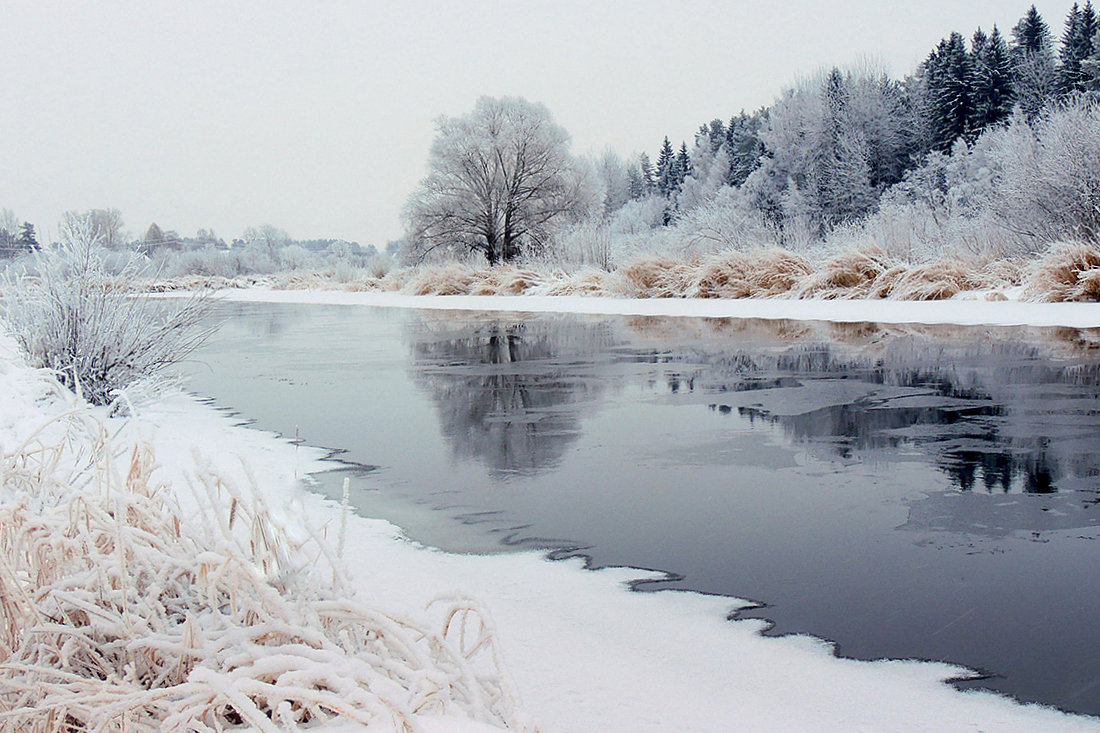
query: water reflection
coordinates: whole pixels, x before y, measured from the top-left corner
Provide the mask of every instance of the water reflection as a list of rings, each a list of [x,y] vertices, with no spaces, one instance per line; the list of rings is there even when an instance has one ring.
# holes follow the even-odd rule
[[[603,359],[593,357],[611,344],[607,324],[570,328],[564,339],[554,322],[532,322],[479,324],[468,328],[436,323],[433,328],[422,322],[410,330],[414,382],[436,403],[442,432],[455,457],[482,460],[496,476],[529,475],[552,468],[581,433],[580,420],[602,395],[602,383],[581,378],[576,367],[589,368]]]
[[[1053,493],[1063,484],[1073,488],[1100,475],[1100,459],[1093,449],[1100,434],[1100,401],[1096,392],[1100,377],[1096,363],[1058,362],[1034,346],[1015,343],[965,344],[901,337],[870,353],[834,344],[797,346],[775,356],[758,356],[753,363],[754,369],[731,380],[726,369],[695,373],[692,381],[718,393],[712,406],[716,411],[777,424],[790,440],[849,459],[857,457],[890,460],[919,448],[963,491]]]

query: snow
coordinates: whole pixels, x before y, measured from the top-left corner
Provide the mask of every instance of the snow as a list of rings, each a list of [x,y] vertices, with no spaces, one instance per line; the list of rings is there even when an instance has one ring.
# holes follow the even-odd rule
[[[228,301],[331,304],[454,310],[529,312],[564,312],[603,315],[677,316],[686,317],[782,319],[843,322],[914,323],[925,324],[1059,326],[1082,328],[1100,327],[1100,303],[1036,303],[966,299],[935,301],[738,299],[634,299],[574,296],[416,296],[393,293],[293,290],[249,289],[218,291],[218,297]]]
[[[344,554],[358,597],[384,609],[416,616],[439,595],[466,595],[477,599],[492,615],[506,665],[524,707],[545,733],[772,731],[1100,731],[1100,720],[1072,715],[983,692],[958,692],[942,681],[967,672],[949,664],[909,661],[865,662],[836,658],[826,642],[802,636],[766,638],[758,620],[727,621],[739,600],[681,592],[637,593],[627,590],[626,582],[653,574],[633,569],[583,570],[580,560],[552,562],[535,553],[471,556],[450,555],[406,540],[395,526],[379,519],[352,516],[348,519]],[[170,394],[127,420],[110,419],[120,441],[151,440],[159,465],[153,479],[169,482],[187,507],[188,482],[198,457],[244,485],[246,465],[251,469],[273,513],[289,525],[321,527],[334,544],[340,520],[340,505],[305,491],[295,478],[322,467],[323,450],[295,446],[278,436],[239,425],[238,420],[184,394]],[[428,298],[367,294],[251,291],[230,294],[227,299],[530,311],[575,308],[580,312],[679,315],[750,315],[757,317],[866,317],[863,303],[629,301],[561,298]],[[70,406],[40,399],[41,389],[33,371],[22,365],[10,340],[0,335],[0,444],[8,451],[50,416]],[[973,303],[954,303],[954,323],[997,317],[1001,323],[1100,325],[1100,307],[997,306],[970,310]],[[918,320],[952,315],[948,309],[888,303],[873,317]],[[420,720],[426,733],[483,733],[493,728],[446,718]]]

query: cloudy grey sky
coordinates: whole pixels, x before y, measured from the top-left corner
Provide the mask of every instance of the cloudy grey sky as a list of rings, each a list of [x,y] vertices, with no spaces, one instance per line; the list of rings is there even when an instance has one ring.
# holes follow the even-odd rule
[[[118,2],[7,0],[0,15],[0,204],[51,235],[63,210],[113,207],[121,210],[128,229],[139,235],[152,221],[186,235],[205,227],[230,240],[251,224],[272,223],[298,238],[340,237],[379,245],[401,234],[400,209],[423,172],[436,116],[468,112],[479,95],[519,95],[545,104],[573,137],[574,152],[655,152],[663,136],[689,140],[700,123],[770,103],[785,85],[824,66],[875,59],[897,76],[910,72],[943,35],[998,24],[1006,33],[1029,7],[1027,0],[726,0],[589,0],[421,2],[258,1]],[[1072,1],[1035,3],[1057,36]]]

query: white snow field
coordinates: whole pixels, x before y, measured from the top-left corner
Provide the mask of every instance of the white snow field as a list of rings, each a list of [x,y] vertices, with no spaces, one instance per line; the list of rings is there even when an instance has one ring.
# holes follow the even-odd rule
[[[606,315],[623,315],[814,320],[818,321],[982,325],[1061,326],[1079,328],[1100,327],[1100,303],[1041,303],[979,300],[980,294],[970,294],[973,298],[935,301],[738,299],[636,299],[576,296],[416,296],[385,292],[352,292],[317,290],[277,290],[258,287],[217,291],[217,296],[229,301],[332,304],[455,310],[527,312],[561,312]],[[180,297],[188,293],[166,293],[155,297]]]
[[[381,609],[416,616],[437,596],[461,594],[476,599],[492,615],[505,664],[525,710],[545,733],[720,733],[728,731],[1100,731],[1100,720],[1024,704],[986,692],[959,692],[942,681],[967,672],[951,665],[916,661],[865,662],[836,658],[827,643],[808,637],[764,638],[759,621],[727,621],[737,600],[680,592],[635,593],[625,583],[648,573],[632,569],[583,570],[580,561],[552,562],[535,553],[465,556],[444,553],[409,542],[396,527],[380,519],[350,516],[343,558],[359,599]],[[687,315],[887,321],[1100,326],[1100,306],[965,302],[917,303],[770,301],[629,301],[598,298],[418,297],[351,293],[248,290],[224,294],[227,300],[330,303],[489,310]],[[186,481],[198,455],[229,476],[242,476],[242,462],[251,468],[273,514],[288,525],[321,527],[334,539],[341,516],[340,505],[305,491],[295,477],[322,468],[322,451],[296,446],[276,435],[240,426],[237,419],[178,392],[139,409],[136,417],[108,419],[118,441],[149,440],[160,465],[153,478],[168,483],[187,507]],[[55,400],[42,400],[40,385],[7,338],[0,335],[0,446],[8,450],[53,414],[69,408]],[[428,733],[485,732],[492,727],[433,716],[418,721]]]

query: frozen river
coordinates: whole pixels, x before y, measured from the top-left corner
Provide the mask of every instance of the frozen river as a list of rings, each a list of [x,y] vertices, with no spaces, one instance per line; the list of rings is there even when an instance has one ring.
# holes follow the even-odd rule
[[[742,614],[774,621],[773,633],[806,632],[835,641],[846,656],[936,659],[965,664],[990,675],[975,684],[1074,711],[1100,715],[1100,362],[1095,333],[1058,329],[833,325],[806,322],[474,313],[324,305],[220,304],[224,325],[190,367],[190,388],[265,428],[339,451],[337,470],[316,477],[317,490],[337,497],[347,476],[358,512],[388,519],[424,543],[459,553],[541,548],[556,556],[585,555],[593,566],[622,565],[665,570],[669,579],[644,588],[680,588],[758,600],[761,605]]]

